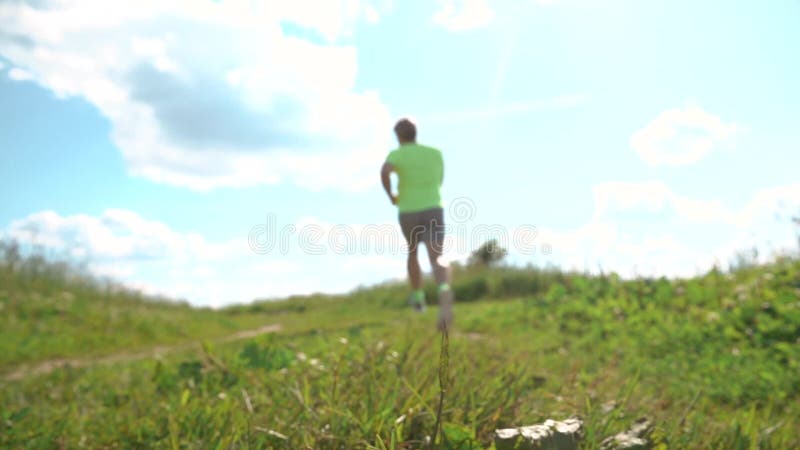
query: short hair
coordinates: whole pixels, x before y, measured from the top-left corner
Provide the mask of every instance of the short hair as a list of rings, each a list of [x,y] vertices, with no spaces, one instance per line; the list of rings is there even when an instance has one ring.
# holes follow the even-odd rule
[[[394,131],[398,139],[404,141],[413,141],[416,139],[417,131],[415,124],[411,120],[407,118],[402,118],[396,123],[394,127]]]

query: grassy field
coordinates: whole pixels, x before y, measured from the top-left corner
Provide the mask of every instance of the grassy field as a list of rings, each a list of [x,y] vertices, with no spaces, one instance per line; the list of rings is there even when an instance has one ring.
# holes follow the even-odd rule
[[[425,448],[435,429],[441,377],[445,390],[441,430],[435,448],[491,448],[493,430],[578,415],[587,425],[581,448],[597,449],[602,438],[627,428],[637,417],[650,417],[656,426],[651,436],[652,448],[800,449],[800,261],[785,258],[770,265],[744,268],[733,273],[714,272],[691,280],[621,280],[613,275],[589,276],[531,269],[459,269],[454,286],[459,299],[455,326],[448,337],[446,362],[441,356],[442,336],[434,331],[435,307],[419,316],[404,307],[404,287],[391,284],[361,289],[344,296],[316,296],[209,311],[137,298],[129,293],[114,293],[95,284],[40,273],[37,278],[5,265],[2,277],[2,371],[7,373],[42,359],[80,355],[106,355],[154,345],[203,340],[206,344],[153,358],[116,360],[3,381],[0,390],[0,448],[251,448],[376,449]],[[277,333],[224,343],[213,338],[268,323],[282,326]]]
[[[143,297],[140,293],[125,289],[111,282],[103,282],[92,278],[66,264],[48,262],[39,256],[20,258],[13,247],[0,242],[0,352],[0,374],[23,364],[51,358],[81,357],[103,355],[116,350],[135,351],[147,349],[157,345],[171,345],[193,339],[225,336],[240,330],[257,327],[263,317],[245,314],[237,315],[222,315],[210,309],[191,308],[188,304]]]

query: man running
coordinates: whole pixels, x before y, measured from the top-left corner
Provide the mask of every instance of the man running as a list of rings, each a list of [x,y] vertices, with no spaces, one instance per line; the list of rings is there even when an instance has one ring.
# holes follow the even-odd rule
[[[439,312],[438,325],[440,329],[450,328],[453,317],[452,309],[453,294],[449,284],[449,269],[441,260],[444,234],[443,211],[440,192],[444,171],[443,161],[441,152],[434,148],[418,144],[416,140],[417,131],[414,122],[404,118],[397,122],[394,129],[399,144],[398,148],[390,152],[381,170],[382,184],[393,205],[398,206],[400,227],[408,245],[407,271],[411,287],[410,302],[417,311],[423,311],[425,307],[425,294],[423,288],[422,275],[418,259],[418,246],[420,242],[424,243],[438,287]],[[390,176],[393,171],[398,177],[398,195],[393,195]]]

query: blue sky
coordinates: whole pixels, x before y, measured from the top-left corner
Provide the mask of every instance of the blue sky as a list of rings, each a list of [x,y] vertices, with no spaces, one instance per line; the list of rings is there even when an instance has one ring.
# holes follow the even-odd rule
[[[420,140],[444,151],[446,164],[444,194],[452,227],[450,259],[463,258],[489,234],[507,235],[512,262],[634,274],[688,276],[728,262],[737,251],[757,246],[762,256],[797,247],[789,217],[800,212],[800,58],[800,2],[509,0],[454,0],[402,2],[389,0],[199,1],[192,2],[144,1],[109,8],[106,1],[0,3],[0,189],[5,194],[0,213],[1,235],[87,262],[92,271],[143,289],[210,306],[311,291],[335,292],[404,275],[404,254],[361,244],[342,249],[331,247],[330,235],[361,238],[368,224],[394,227],[396,213],[381,192],[377,170],[393,144],[393,120],[409,114],[419,122]],[[285,231],[286,251],[254,252],[247,240],[270,217]],[[318,229],[326,254],[314,256],[298,232]],[[537,229],[523,244],[512,242],[515,231]],[[454,207],[467,216],[459,223]]]

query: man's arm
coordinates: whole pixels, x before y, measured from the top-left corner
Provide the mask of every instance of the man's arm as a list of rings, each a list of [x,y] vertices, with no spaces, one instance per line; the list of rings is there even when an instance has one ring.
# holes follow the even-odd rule
[[[444,163],[443,159],[440,153],[440,186],[443,185],[444,171]]]
[[[395,205],[397,204],[397,197],[392,193],[391,186],[391,180],[390,176],[395,170],[393,165],[387,162],[385,162],[382,167],[381,172],[381,179],[383,187],[386,193],[389,197],[392,204]]]

